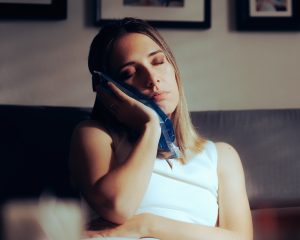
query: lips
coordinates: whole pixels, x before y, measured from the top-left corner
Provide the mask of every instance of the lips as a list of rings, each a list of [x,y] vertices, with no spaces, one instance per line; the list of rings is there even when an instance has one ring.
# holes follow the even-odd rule
[[[163,100],[167,97],[168,93],[169,92],[157,92],[153,94],[151,98],[153,100],[156,102],[162,101]]]

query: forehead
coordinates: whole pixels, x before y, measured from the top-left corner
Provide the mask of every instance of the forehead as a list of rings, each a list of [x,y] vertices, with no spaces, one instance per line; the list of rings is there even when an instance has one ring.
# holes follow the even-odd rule
[[[161,49],[161,48],[156,42],[146,35],[139,33],[129,33],[116,40],[113,46],[112,53],[112,57],[116,60],[120,61],[124,61],[130,58],[140,57],[144,55],[147,55],[152,52]]]

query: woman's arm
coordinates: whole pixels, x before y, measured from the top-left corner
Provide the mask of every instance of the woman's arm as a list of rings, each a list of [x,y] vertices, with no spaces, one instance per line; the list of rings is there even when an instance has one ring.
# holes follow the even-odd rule
[[[224,143],[218,143],[217,146],[219,158],[218,165],[219,187],[219,226],[238,233],[245,238],[242,239],[253,239],[253,230],[251,213],[248,199],[246,190],[244,173],[242,164],[238,154],[234,148],[228,144]]]
[[[87,201],[98,214],[103,218],[114,223],[121,224],[131,217],[138,207],[149,182],[157,152],[157,148],[160,135],[160,128],[158,118],[153,110],[147,107],[115,89],[115,93],[118,94],[119,99],[113,98],[104,94],[102,96],[107,103],[115,106],[114,112],[120,121],[130,124],[136,125],[139,136],[126,160],[121,164],[116,163],[115,156],[112,147],[112,139],[105,129],[95,122],[88,122],[81,125],[75,130],[71,146],[70,162],[72,173],[82,193]]]
[[[211,227],[195,224],[177,221],[150,214],[143,214],[135,216],[124,224],[114,228],[100,231],[91,231],[87,233],[91,236],[95,235],[106,236],[123,236],[154,237],[163,240],[183,240],[210,240],[214,239],[231,240],[252,240],[252,223],[248,200],[245,188],[244,175],[240,159],[237,153],[230,145],[223,143],[217,143],[218,155],[219,196],[219,225],[216,227]]]

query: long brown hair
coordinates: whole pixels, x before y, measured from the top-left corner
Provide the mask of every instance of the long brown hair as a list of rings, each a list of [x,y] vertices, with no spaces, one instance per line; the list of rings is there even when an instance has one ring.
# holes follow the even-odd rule
[[[130,18],[125,18],[107,25],[103,27],[93,40],[90,48],[88,62],[88,66],[91,73],[95,70],[104,72],[109,74],[109,58],[114,42],[122,36],[129,33],[140,33],[149,37],[161,47],[169,62],[173,65],[179,92],[179,102],[174,112],[171,117],[174,127],[175,135],[177,144],[182,154],[182,158],[179,159],[184,163],[186,160],[186,151],[190,150],[193,152],[197,152],[202,150],[205,140],[198,135],[192,124],[187,106],[182,83],[178,67],[173,54],[167,44],[158,31],[146,22],[140,19]],[[94,116],[98,115],[96,107],[97,109],[102,104],[96,101],[93,111]],[[159,152],[158,156],[162,155]]]

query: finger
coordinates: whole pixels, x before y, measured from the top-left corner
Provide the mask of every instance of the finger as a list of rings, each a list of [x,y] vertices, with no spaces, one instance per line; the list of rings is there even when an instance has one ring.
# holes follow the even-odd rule
[[[108,92],[104,90],[100,90],[98,93],[97,97],[101,99],[100,100],[104,103],[109,102],[115,102],[119,99],[116,99],[116,96],[111,93]]]
[[[103,106],[108,110],[114,112],[116,112],[119,107],[119,105],[121,102],[116,96],[104,91],[102,91],[102,93],[98,95],[98,99],[102,102]]]
[[[84,236],[85,237],[89,237],[87,238],[94,237],[104,237],[104,235],[100,233],[98,232],[100,231],[96,231],[89,230],[85,231]]]

